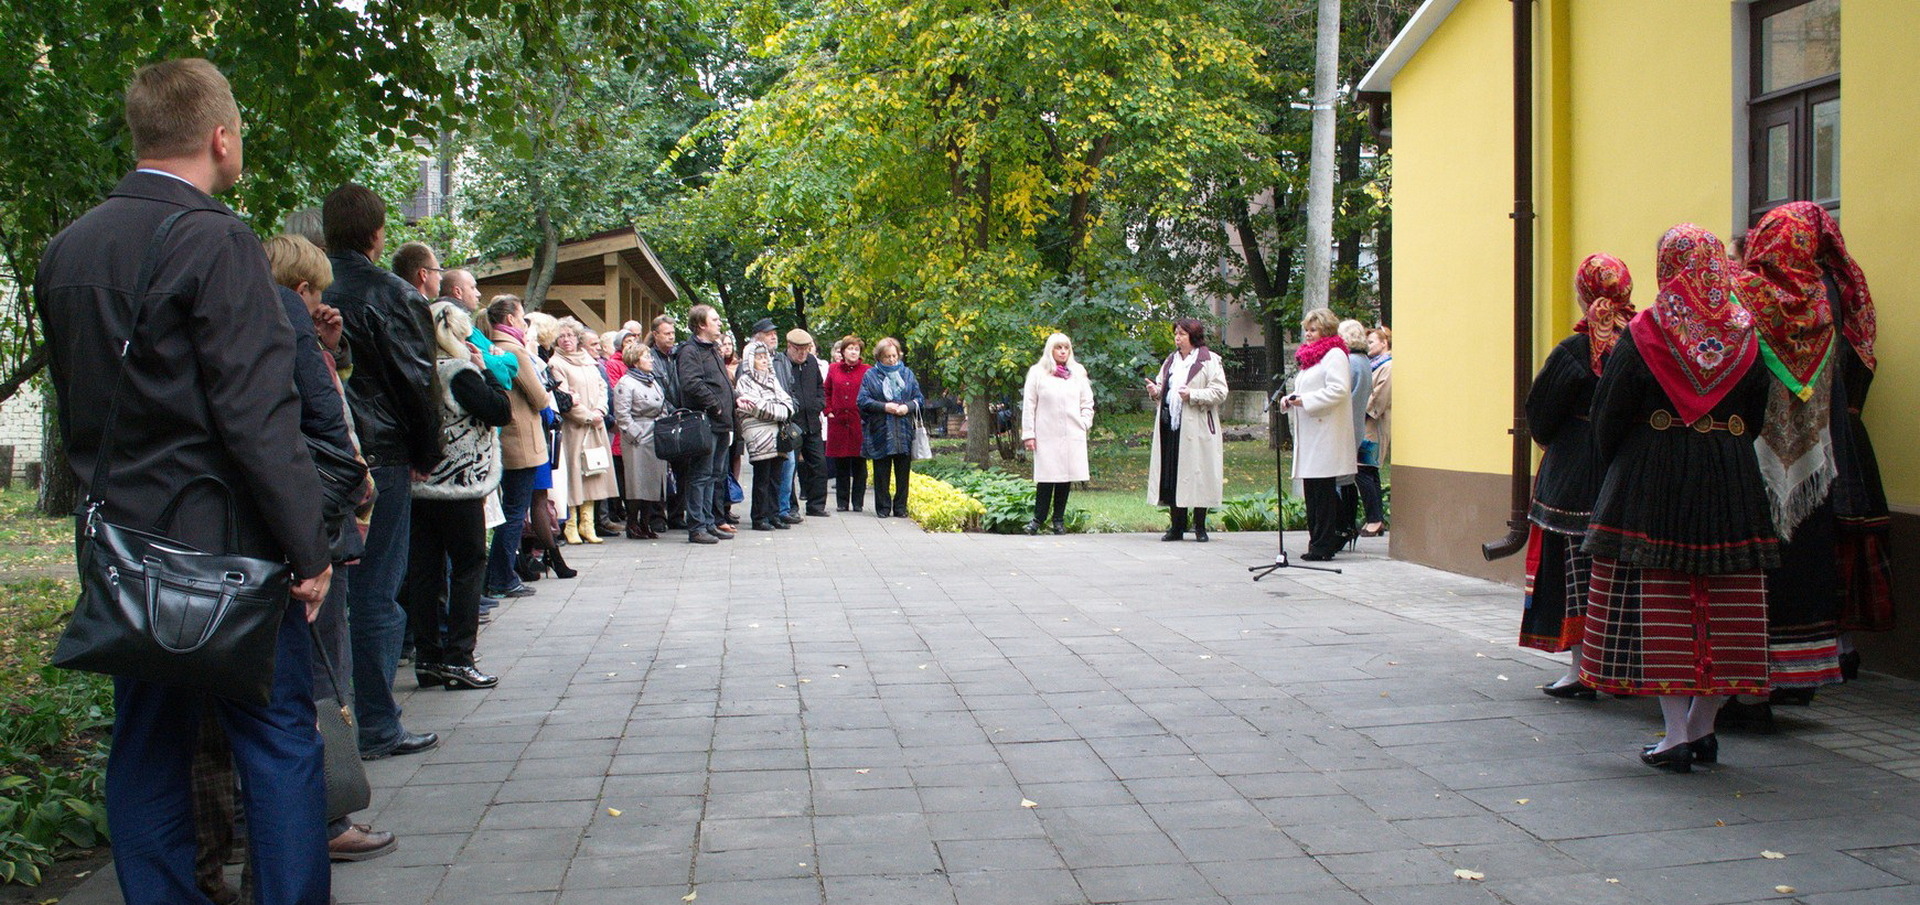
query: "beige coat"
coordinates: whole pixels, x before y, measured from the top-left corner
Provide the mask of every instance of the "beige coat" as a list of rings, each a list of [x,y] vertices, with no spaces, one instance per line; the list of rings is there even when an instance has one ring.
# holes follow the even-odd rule
[[[557,354],[549,361],[549,366],[559,388],[572,395],[575,404],[562,418],[559,456],[564,463],[568,482],[567,500],[574,506],[615,497],[619,494],[612,466],[590,477],[583,474],[585,449],[594,448],[611,448],[604,420],[610,405],[607,383],[599,365],[583,354],[575,353],[584,365]]]
[[[1372,371],[1373,381],[1370,396],[1366,410],[1366,439],[1375,441],[1378,445],[1378,463],[1385,466],[1389,461],[1389,449],[1391,414],[1391,382],[1392,360],[1390,358]]]
[[[1293,394],[1301,403],[1291,409],[1294,451],[1292,477],[1296,479],[1327,478],[1355,474],[1357,442],[1354,433],[1353,409],[1351,404],[1352,378],[1347,353],[1337,348],[1327,352],[1315,365],[1302,371],[1296,376]]]
[[[1090,480],[1087,437],[1093,421],[1095,398],[1085,369],[1077,360],[1068,363],[1070,376],[1064,379],[1055,376],[1053,363],[1029,368],[1023,395],[1021,438],[1036,441],[1033,453],[1033,477],[1036,482],[1051,483]]]
[[[497,332],[492,338],[495,352],[514,355],[518,363],[513,389],[508,395],[512,411],[512,421],[501,430],[501,452],[504,468],[515,469],[535,467],[548,461],[549,452],[541,412],[552,404],[541,380],[542,367],[523,346],[505,334]]]
[[[654,422],[664,411],[664,392],[659,380],[643,380],[638,370],[630,370],[615,384],[613,405],[617,425],[622,435],[622,460],[628,498],[651,502],[665,500],[670,467],[656,455],[653,444]]]
[[[1202,349],[1198,368],[1186,385],[1190,395],[1184,406],[1179,442],[1176,499],[1171,501],[1160,500],[1161,434],[1156,417],[1147,487],[1147,500],[1156,505],[1215,508],[1219,506],[1223,497],[1224,467],[1223,426],[1218,411],[1228,397],[1228,387],[1220,359],[1209,350]],[[1177,356],[1169,356],[1159,377],[1163,401],[1170,381],[1169,371]]]

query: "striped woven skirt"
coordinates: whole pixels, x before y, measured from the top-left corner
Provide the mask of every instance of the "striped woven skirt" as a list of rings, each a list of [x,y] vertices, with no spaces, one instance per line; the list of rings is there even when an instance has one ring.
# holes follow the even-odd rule
[[[1599,690],[1615,694],[1687,695],[1766,694],[1769,690],[1767,606],[1764,575],[1760,570],[1714,575],[1696,575],[1666,570],[1640,568],[1595,556],[1586,615],[1582,682]]]
[[[1551,652],[1562,652],[1581,642],[1584,635],[1584,618],[1591,568],[1591,557],[1580,550],[1581,537],[1562,534],[1534,524],[1530,528],[1526,565],[1525,603],[1519,635],[1519,646]]]

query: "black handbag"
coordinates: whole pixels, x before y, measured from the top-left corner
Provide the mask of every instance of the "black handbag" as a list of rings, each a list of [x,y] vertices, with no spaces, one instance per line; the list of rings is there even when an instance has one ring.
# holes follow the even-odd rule
[[[55,666],[180,686],[263,707],[270,701],[280,623],[290,602],[291,570],[287,564],[238,554],[205,552],[155,532],[167,530],[183,497],[198,484],[211,483],[225,496],[227,548],[238,548],[233,491],[215,476],[201,475],[187,482],[160,515],[151,533],[110,522],[101,511],[111,490],[112,458],[121,391],[133,345],[142,341],[147,290],[161,247],[176,221],[191,210],[171,214],[155,231],[142,266],[130,340],[125,344],[104,427],[103,442],[84,514],[85,528],[78,559],[82,591],[51,660]]]
[[[317,697],[315,701],[317,725],[324,747],[323,770],[326,793],[326,815],[330,821],[367,808],[371,801],[370,784],[360,757],[356,730],[351,710],[345,699],[327,649],[316,628],[309,623],[310,640],[330,682],[331,694]]]
[[[715,440],[706,412],[681,408],[660,416],[654,423],[653,441],[656,455],[663,460],[671,462],[711,454]]]
[[[800,448],[804,441],[805,431],[794,420],[781,423],[778,429],[776,449],[780,453],[788,453]]]
[[[322,515],[329,544],[331,562],[343,563],[358,559],[364,552],[364,539],[355,518],[369,469],[358,456],[325,440],[309,436],[306,441],[322,484]]]

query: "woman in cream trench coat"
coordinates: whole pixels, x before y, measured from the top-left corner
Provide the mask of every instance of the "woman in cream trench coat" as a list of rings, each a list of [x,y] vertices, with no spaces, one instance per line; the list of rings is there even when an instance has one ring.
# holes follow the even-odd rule
[[[1196,319],[1184,318],[1174,324],[1175,349],[1155,376],[1145,382],[1148,395],[1159,402],[1148,477],[1148,502],[1170,507],[1170,527],[1163,540],[1182,540],[1188,523],[1187,507],[1194,508],[1195,541],[1207,542],[1206,511],[1221,505],[1223,478],[1223,429],[1218,410],[1229,396],[1222,362],[1206,346],[1204,325]]]
[[[555,352],[548,365],[559,387],[572,395],[573,405],[562,417],[560,456],[566,468],[569,483],[567,501],[576,514],[566,524],[565,535],[568,542],[596,544],[602,542],[595,529],[594,501],[616,497],[618,492],[616,479],[611,468],[610,446],[605,419],[610,409],[610,392],[601,366],[581,347],[581,338],[587,331],[577,320],[562,319]],[[606,450],[609,468],[592,475],[584,474],[585,451],[590,448]]]
[[[1325,308],[1309,312],[1302,321],[1303,343],[1297,355],[1301,365],[1293,393],[1282,400],[1282,406],[1293,413],[1293,477],[1303,482],[1309,534],[1309,549],[1301,558],[1308,560],[1329,560],[1345,541],[1335,479],[1357,473],[1357,442],[1351,400],[1352,389],[1350,371],[1344,344],[1337,333],[1338,317]]]
[[[1065,334],[1056,332],[1048,338],[1041,358],[1027,373],[1023,395],[1021,435],[1027,450],[1033,453],[1033,475],[1036,485],[1034,516],[1024,529],[1028,535],[1037,534],[1050,509],[1052,534],[1065,534],[1065,510],[1071,482],[1089,480],[1087,436],[1092,424],[1094,409],[1093,391],[1084,366],[1072,358],[1072,342]]]

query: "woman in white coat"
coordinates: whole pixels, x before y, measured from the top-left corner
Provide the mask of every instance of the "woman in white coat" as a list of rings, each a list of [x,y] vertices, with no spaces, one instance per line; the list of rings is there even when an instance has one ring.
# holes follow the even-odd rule
[[[1206,510],[1220,506],[1224,473],[1222,424],[1217,410],[1228,399],[1228,387],[1220,359],[1207,348],[1204,325],[1195,318],[1182,318],[1174,326],[1175,351],[1166,359],[1156,377],[1145,381],[1148,395],[1159,402],[1148,479],[1148,502],[1170,507],[1170,526],[1162,541],[1181,541],[1188,524],[1187,509],[1192,507],[1195,541],[1207,542]]]
[[[1057,332],[1048,337],[1042,356],[1028,371],[1023,392],[1022,437],[1026,449],[1033,454],[1033,474],[1036,485],[1034,516],[1024,528],[1026,535],[1037,534],[1050,509],[1052,534],[1065,534],[1065,509],[1072,481],[1086,481],[1090,478],[1087,439],[1094,415],[1094,395],[1085,369],[1072,355],[1072,342],[1065,334]]]
[[[1339,317],[1323,307],[1308,313],[1302,320],[1303,340],[1296,353],[1299,368],[1293,392],[1280,402],[1293,416],[1294,455],[1292,476],[1303,483],[1309,535],[1308,551],[1302,555],[1302,560],[1330,561],[1346,539],[1336,482],[1340,477],[1355,475],[1357,442],[1351,405],[1352,383],[1344,340],[1338,334]]]

